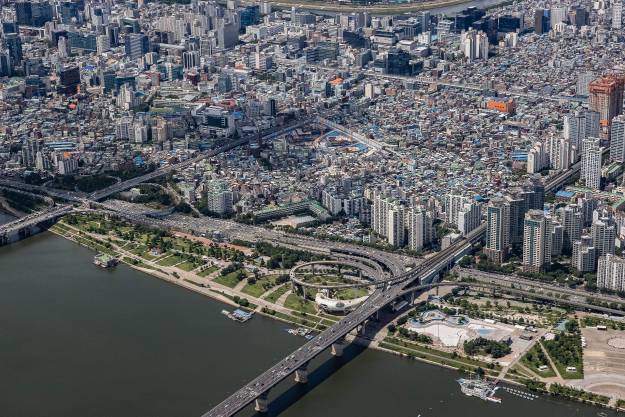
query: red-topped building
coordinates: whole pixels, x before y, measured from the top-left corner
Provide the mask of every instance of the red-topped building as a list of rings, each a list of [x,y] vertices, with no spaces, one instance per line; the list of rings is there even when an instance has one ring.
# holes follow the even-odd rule
[[[589,103],[590,109],[600,113],[600,122],[602,126],[609,126],[614,117],[622,113],[623,109],[623,94],[625,83],[625,76],[615,75],[608,75],[593,81],[589,85]]]

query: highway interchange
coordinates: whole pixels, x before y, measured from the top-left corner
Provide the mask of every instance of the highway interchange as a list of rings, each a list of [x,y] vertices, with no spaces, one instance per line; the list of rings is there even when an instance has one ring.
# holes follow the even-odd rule
[[[432,276],[452,265],[473,243],[483,238],[485,231],[484,223],[466,237],[418,264],[410,272],[405,272],[405,266],[409,261],[397,255],[370,248],[338,242],[327,242],[312,238],[234,222],[203,217],[197,218],[175,215],[162,219],[151,218],[140,212],[134,213],[112,201],[98,202],[119,192],[226,151],[249,142],[254,137],[246,137],[179,163],[160,168],[146,175],[116,184],[97,192],[87,195],[26,185],[8,180],[1,180],[0,184],[39,193],[44,192],[51,196],[115,212],[119,216],[128,220],[158,228],[165,228],[199,234],[219,231],[230,238],[251,241],[266,241],[279,245],[291,245],[300,249],[324,253],[340,252],[344,255],[367,258],[385,266],[393,279],[381,281],[368,299],[351,313],[276,364],[208,412],[204,416],[231,416],[258,398],[262,398],[273,387],[292,373],[305,368],[309,361],[333,344],[342,341],[346,335],[375,315],[377,311],[397,298],[415,290],[412,285],[419,285],[423,278]],[[0,227],[0,235],[10,230],[22,228],[61,216],[73,210],[72,205],[59,205]],[[547,192],[554,191],[578,172],[580,168],[579,162],[568,170],[552,178],[544,187]],[[303,125],[309,121],[304,120],[273,131],[262,138],[268,139]]]

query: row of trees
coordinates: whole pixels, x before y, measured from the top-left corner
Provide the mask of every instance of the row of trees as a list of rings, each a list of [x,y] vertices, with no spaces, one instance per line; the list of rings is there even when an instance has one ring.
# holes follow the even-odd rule
[[[296,265],[297,262],[306,262],[318,259],[320,258],[308,252],[293,250],[286,248],[274,246],[265,242],[258,242],[255,247],[256,251],[259,255],[271,257],[266,264],[268,268],[273,269],[282,268],[289,269]]]

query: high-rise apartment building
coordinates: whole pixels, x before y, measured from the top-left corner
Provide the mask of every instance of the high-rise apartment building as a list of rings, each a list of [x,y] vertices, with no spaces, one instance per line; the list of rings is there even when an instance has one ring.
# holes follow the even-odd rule
[[[567,255],[571,253],[573,243],[581,238],[583,226],[583,214],[579,206],[575,204],[570,204],[566,206],[559,208],[557,212],[560,223],[563,228],[563,253]]]
[[[457,220],[456,225],[461,234],[465,236],[479,226],[481,222],[481,206],[475,202],[465,203],[460,211],[459,211]]]
[[[572,255],[571,266],[581,272],[594,272],[597,264],[597,251],[593,244],[591,236],[586,235],[581,237],[581,239],[574,242],[572,248]]]
[[[612,121],[610,139],[610,160],[622,163],[625,162],[625,115],[617,115]]]
[[[547,140],[547,148],[549,163],[552,169],[563,171],[569,169],[571,162],[571,145],[570,140],[560,137],[554,135]]]
[[[432,239],[432,216],[425,210],[418,208],[411,208],[406,215],[407,237],[409,250],[418,251],[422,250],[424,246],[430,243]]]
[[[614,254],[615,250],[616,227],[613,221],[607,217],[602,217],[595,220],[591,227],[591,236],[593,241],[593,245],[597,250],[597,256],[603,256],[609,254]]]
[[[622,16],[623,4],[623,0],[614,0],[612,6],[612,28],[615,29],[620,29],[622,26]]]
[[[461,33],[461,39],[460,46],[463,54],[467,59],[468,61],[472,61],[482,59],[487,60],[489,52],[489,43],[487,34],[481,31],[469,30]]]
[[[529,272],[538,272],[543,271],[548,268],[551,262],[551,257],[552,221],[550,217],[545,215],[544,211],[536,210],[531,210],[526,213],[524,221],[523,246],[523,270]]]
[[[509,208],[504,200],[500,198],[493,198],[489,203],[486,209],[486,244],[484,250],[485,255],[494,262],[500,263],[504,261],[507,255],[509,248],[510,213]]]
[[[456,225],[458,220],[458,213],[461,211],[465,204],[469,202],[469,198],[465,196],[458,194],[446,194],[444,203],[445,211],[445,222],[451,225]]]
[[[576,94],[579,96],[587,97],[589,93],[589,85],[596,77],[595,73],[591,71],[587,71],[580,74],[578,77],[576,85]]]
[[[625,76],[608,75],[591,82],[589,86],[589,109],[599,112],[602,126],[609,126],[614,117],[622,113],[623,107],[623,91],[625,83]]]
[[[601,186],[601,172],[603,149],[599,144],[599,139],[589,138],[584,140],[582,144],[581,177],[585,182],[586,187],[596,190],[600,190]]]
[[[225,181],[217,180],[212,180],[207,185],[207,211],[220,215],[231,213],[233,208],[233,193]]]
[[[597,272],[597,284],[598,288],[616,291],[625,291],[625,259],[610,254],[599,257]]]

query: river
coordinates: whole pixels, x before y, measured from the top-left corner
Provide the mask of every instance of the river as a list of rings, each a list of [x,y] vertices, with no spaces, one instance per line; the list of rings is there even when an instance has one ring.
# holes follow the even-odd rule
[[[0,211],[0,225],[8,223],[16,219],[16,218],[2,211]]]
[[[284,324],[258,315],[245,324],[234,323],[220,314],[223,304],[121,265],[113,270],[103,270],[92,265],[93,252],[47,232],[0,249],[0,416],[41,417],[198,417],[245,382],[300,345],[304,340],[286,333]],[[531,402],[500,391],[504,403],[493,404],[461,395],[455,380],[458,376],[456,372],[383,353],[351,346],[340,360],[325,354],[311,365],[310,382],[306,387],[287,381],[272,391],[270,414],[285,417],[341,416],[346,417],[489,416],[524,417],[533,415],[554,417],[597,416],[601,410],[575,403],[542,398]],[[254,415],[250,409],[240,415]]]

